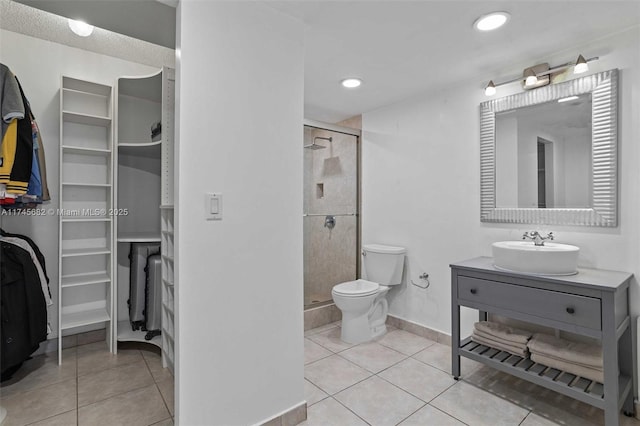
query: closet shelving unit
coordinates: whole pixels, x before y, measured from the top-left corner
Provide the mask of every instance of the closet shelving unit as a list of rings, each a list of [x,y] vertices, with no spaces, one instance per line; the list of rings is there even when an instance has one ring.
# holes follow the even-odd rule
[[[117,278],[114,301],[117,311],[117,319],[114,323],[114,341],[136,341],[150,343],[163,348],[163,364],[173,366],[164,360],[169,357],[173,359],[172,329],[165,332],[165,328],[173,325],[173,318],[167,315],[168,306],[173,312],[173,291],[169,292],[166,287],[167,283],[173,284],[173,265],[167,259],[173,256],[173,238],[167,233],[172,232],[173,210],[165,207],[173,202],[173,134],[175,77],[173,69],[165,68],[154,75],[138,77],[123,77],[118,79],[116,90],[117,155],[114,169],[116,206],[114,247],[117,261],[114,274]],[[163,334],[148,341],[144,338],[146,332],[131,330],[127,301],[129,296],[129,262],[130,244],[135,242],[157,242],[161,244],[163,285],[162,292],[162,304]],[[151,126],[161,121],[162,132],[160,140],[151,139]],[[170,192],[171,198],[166,197]]]
[[[62,364],[62,335],[77,327],[106,325],[107,332],[107,342],[111,351],[112,347],[111,323],[113,316],[112,254],[113,224],[109,211],[113,205],[113,152],[112,87],[62,75],[60,98],[61,123],[60,128],[60,187],[59,234],[58,361]]]

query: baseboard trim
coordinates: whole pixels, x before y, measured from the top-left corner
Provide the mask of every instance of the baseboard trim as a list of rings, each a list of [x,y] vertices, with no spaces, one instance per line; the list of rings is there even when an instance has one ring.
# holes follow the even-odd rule
[[[307,419],[307,405],[306,401],[305,401],[297,405],[276,415],[268,420],[256,425],[263,426],[293,426],[297,425],[301,423]]]
[[[106,341],[106,329],[100,329],[71,335],[63,336],[62,343],[63,350],[66,349],[78,346],[102,341]],[[39,347],[31,356],[38,356],[46,353],[57,352],[58,348],[58,339],[57,337],[41,343]]]
[[[310,330],[316,328],[341,320],[342,316],[341,311],[332,303],[323,306],[311,308],[304,311],[304,331]]]
[[[450,335],[403,318],[389,314],[386,323],[391,326],[398,328],[429,339],[448,346],[451,346],[451,337]]]

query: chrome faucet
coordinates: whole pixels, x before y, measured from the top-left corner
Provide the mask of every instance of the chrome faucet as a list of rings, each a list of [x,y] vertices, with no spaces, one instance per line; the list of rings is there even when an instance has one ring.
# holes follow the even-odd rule
[[[544,246],[544,241],[547,240],[554,240],[554,237],[552,232],[548,232],[547,236],[543,236],[537,231],[531,231],[529,232],[525,232],[522,237],[523,240],[528,239],[532,239],[536,247],[537,246]]]

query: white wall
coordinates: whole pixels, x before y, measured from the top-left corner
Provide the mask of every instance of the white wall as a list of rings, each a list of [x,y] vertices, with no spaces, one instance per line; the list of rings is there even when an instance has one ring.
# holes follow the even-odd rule
[[[177,425],[246,425],[264,421],[303,402],[303,317],[302,272],[303,256],[302,210],[303,154],[300,146],[303,135],[303,27],[295,20],[258,3],[186,1],[180,3],[178,14],[178,39],[177,94],[179,154],[178,160],[177,275],[178,342],[177,355]],[[204,221],[204,192],[222,192],[224,200],[223,221]]]
[[[406,283],[390,292],[390,313],[440,331],[450,333],[450,263],[470,257],[491,255],[490,244],[495,241],[519,239],[523,232],[531,230],[531,225],[489,224],[480,222],[479,117],[478,105],[487,99],[482,92],[482,83],[494,77],[486,75],[475,80],[363,114],[362,178],[362,201],[363,243],[379,242],[408,247],[408,275],[417,282],[417,276],[423,271],[430,273],[431,287],[425,291]],[[639,29],[635,28],[622,33],[543,58],[532,58],[531,63],[546,61],[553,65],[563,63],[581,52],[588,56],[600,56],[601,60],[590,64],[590,73],[616,68],[620,68],[619,107],[619,226],[614,229],[547,225],[542,231],[554,231],[559,242],[577,244],[581,249],[579,266],[628,271],[636,274],[631,287],[631,308],[634,316],[640,314],[640,295],[637,278],[640,274],[640,191],[640,147],[637,142],[640,138],[640,68]],[[517,84],[498,88],[498,97],[519,91]],[[476,317],[474,312],[465,311],[462,318],[468,328]]]
[[[155,72],[159,69],[112,57],[21,34],[3,29],[0,33],[0,50],[2,54],[0,60],[12,70],[19,78],[39,126],[42,135],[46,158],[48,185],[52,200],[45,208],[59,209],[59,142],[60,130],[59,93],[62,75],[114,86],[118,77],[125,75],[145,75]],[[58,217],[54,215],[45,216],[0,216],[0,225],[8,232],[20,233],[32,237],[45,256],[51,291],[53,296],[54,304],[48,308],[48,315],[53,333],[48,336],[50,339],[57,336],[58,264]]]

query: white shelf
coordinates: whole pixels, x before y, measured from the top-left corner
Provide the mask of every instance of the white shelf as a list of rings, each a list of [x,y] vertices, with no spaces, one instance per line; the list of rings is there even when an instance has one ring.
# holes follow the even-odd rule
[[[86,125],[102,127],[111,127],[111,118],[107,117],[93,115],[80,113],[79,112],[63,111],[63,121]]]
[[[107,96],[108,98],[108,93],[96,93],[83,90],[68,88],[63,88],[63,92],[66,94],[77,94],[87,96],[93,96],[103,98],[105,98],[106,101]]]
[[[111,154],[111,150],[107,149],[91,148],[87,147],[83,147],[63,145],[62,148],[64,153],[78,154],[83,155],[108,156]]]
[[[146,76],[126,76],[118,79],[118,95],[138,98],[160,103],[162,100],[162,71]]]
[[[62,186],[69,186],[88,187],[105,188],[109,188],[113,185],[109,184],[93,183],[72,182],[62,182]]]
[[[103,217],[81,216],[62,216],[60,220],[64,223],[83,222],[111,222],[111,218],[102,216]]]
[[[145,337],[148,331],[135,330],[137,331],[132,330],[131,325],[129,321],[125,320],[126,321],[118,321],[118,328],[117,341],[131,341],[149,343],[157,346],[161,348],[162,346],[162,336],[160,335],[155,336],[150,340],[146,340]]]
[[[141,232],[137,233],[121,233],[117,238],[117,242],[160,242],[162,237],[157,233],[148,233]]]
[[[158,142],[152,142],[148,144],[136,143],[138,144],[118,144],[118,154],[121,155],[141,157],[156,159],[160,159],[161,153],[160,141]]]
[[[64,76],[62,78],[62,89],[89,95],[101,96],[105,98],[105,102],[107,102],[111,95],[111,86],[78,79],[72,77]]]
[[[90,310],[64,314],[61,315],[61,323],[60,327],[62,330],[72,328],[88,325],[109,321],[110,321],[110,317],[105,308]]]
[[[80,286],[98,284],[105,283],[109,283],[111,280],[110,276],[108,275],[106,271],[102,271],[98,272],[95,272],[84,274],[61,276],[61,287],[64,288]]]
[[[110,248],[104,247],[100,248],[94,248],[72,249],[63,249],[61,253],[61,257],[69,257],[86,256],[106,254],[110,254],[111,252]]]
[[[113,327],[111,319],[115,283],[113,270],[114,262],[112,247],[115,227],[111,215],[107,214],[113,203],[113,133],[114,127],[113,112],[113,91],[111,86],[63,76],[61,80],[60,100],[60,143],[58,177],[61,208],[58,213],[59,228],[58,289],[60,316],[58,335],[58,363],[62,363],[62,330],[107,322],[107,330]],[[113,341],[108,343],[111,350]],[[113,334],[107,333],[110,340]]]
[[[119,148],[127,147],[131,147],[142,148],[147,147],[160,146],[162,142],[162,140],[157,140],[159,141],[148,141],[132,142],[134,141],[128,142],[119,142],[118,145]]]

